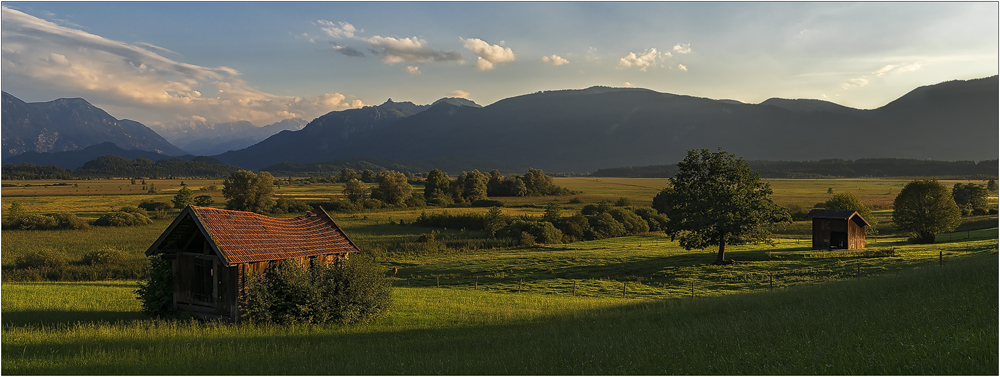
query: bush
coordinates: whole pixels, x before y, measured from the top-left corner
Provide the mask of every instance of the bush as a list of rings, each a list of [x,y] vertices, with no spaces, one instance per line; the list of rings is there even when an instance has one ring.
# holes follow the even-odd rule
[[[18,216],[13,222],[12,226],[14,229],[25,230],[45,230],[56,229],[57,223],[55,219],[49,216],[33,214]]]
[[[416,242],[421,243],[429,243],[435,241],[435,237],[433,233],[424,233],[426,234],[422,234],[417,238]]]
[[[626,197],[621,197],[616,201],[615,206],[620,207],[631,207],[632,203],[630,199]]]
[[[281,197],[275,201],[275,205],[271,208],[271,212],[275,214],[307,212],[313,209],[306,203],[298,200]]]
[[[350,324],[363,323],[376,318],[385,312],[391,304],[391,291],[388,281],[378,266],[367,258],[361,256],[336,264],[317,264],[310,266],[292,261],[286,261],[277,267],[260,275],[251,275],[241,305],[245,320],[257,323],[273,323],[282,324],[309,323],[313,324],[330,323]]]
[[[480,200],[475,200],[471,202],[471,207],[504,207],[504,202],[498,200],[486,199],[478,199]]]
[[[569,201],[570,204],[580,204],[584,203],[583,200],[578,197],[575,197],[570,200]]]
[[[56,223],[56,228],[59,229],[77,230],[84,229],[88,229],[89,225],[86,221],[79,218],[75,215],[67,212],[53,214],[52,216]]]
[[[93,250],[86,253],[81,261],[84,265],[102,265],[106,266],[117,265],[125,265],[130,256],[124,251],[116,248],[104,247],[97,250]]]
[[[147,225],[152,223],[152,221],[148,216],[145,211],[136,207],[132,207],[126,206],[117,211],[102,216],[94,222],[94,225],[103,226],[112,226],[119,227],[130,226]]]
[[[147,211],[165,211],[171,208],[170,204],[155,201],[147,199],[139,202],[139,207]]]
[[[42,249],[27,253],[18,258],[15,263],[16,267],[21,269],[28,268],[45,269],[43,268],[54,269],[58,269],[67,266],[67,258],[64,253],[49,249]]]
[[[159,255],[155,255],[149,258],[149,273],[147,278],[139,282],[139,286],[135,291],[137,297],[141,303],[141,311],[154,316],[160,316],[170,314],[173,310],[173,286],[171,261],[162,259]]]
[[[209,195],[200,195],[196,197],[195,197],[193,201],[193,204],[197,206],[201,206],[205,207],[210,206],[215,203],[214,202],[213,198]]]

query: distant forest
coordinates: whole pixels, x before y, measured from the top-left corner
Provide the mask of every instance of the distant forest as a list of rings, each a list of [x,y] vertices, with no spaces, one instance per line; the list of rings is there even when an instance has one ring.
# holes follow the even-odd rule
[[[99,157],[86,163],[78,169],[70,169],[49,165],[37,165],[29,163],[2,166],[2,179],[72,179],[126,177],[145,178],[219,178],[228,176],[240,168],[223,164],[210,157],[196,157],[189,161],[178,158],[163,159],[155,162],[145,158],[129,159],[117,156],[108,155]]]
[[[970,161],[941,161],[885,158],[871,158],[854,160],[832,159],[813,161],[747,161],[751,168],[765,178],[872,178],[895,177],[933,177],[943,179],[989,179],[997,177],[998,167],[998,160]],[[671,164],[598,169],[592,176],[603,177],[664,178],[675,176],[678,166]]]
[[[972,161],[940,161],[905,159],[874,158],[853,160],[834,159],[814,161],[748,161],[750,167],[765,178],[873,178],[896,177],[932,177],[942,179],[996,179],[998,170],[998,160]],[[188,161],[178,158],[173,158],[154,161],[144,158],[131,159],[115,156],[103,156],[86,163],[78,169],[70,169],[49,165],[36,165],[28,163],[2,166],[2,179],[74,179],[124,177],[161,178],[223,178],[241,168],[224,164],[210,157],[196,157]],[[318,177],[337,176],[345,168],[361,171],[370,170],[376,173],[387,170],[391,170],[422,175],[435,168],[446,171],[463,170],[473,170],[471,163],[444,159],[423,161],[410,161],[375,159],[370,160],[353,159],[332,162],[303,164],[291,163],[278,164],[262,169],[276,176],[299,176]],[[677,165],[671,164],[598,169],[590,175],[596,177],[665,178],[676,175]]]

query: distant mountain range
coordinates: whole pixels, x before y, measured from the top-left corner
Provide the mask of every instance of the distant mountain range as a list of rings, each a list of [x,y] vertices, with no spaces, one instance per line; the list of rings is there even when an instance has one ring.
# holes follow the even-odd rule
[[[188,149],[207,152],[236,148],[270,132],[282,130],[255,144],[212,156],[223,163],[256,170],[290,161],[281,170],[293,171],[311,163],[373,160],[414,161],[460,161],[455,166],[474,164],[481,170],[499,169],[514,173],[530,166],[552,172],[589,172],[603,168],[671,164],[683,159],[688,149],[720,147],[748,160],[811,161],[825,159],[900,158],[927,160],[993,160],[1000,154],[998,146],[998,77],[948,82],[921,87],[874,111],[855,109],[820,100],[772,98],[759,104],[685,96],[635,88],[594,87],[580,90],[546,91],[509,98],[484,107],[461,98],[445,98],[427,106],[389,100],[380,105],[330,112],[301,127],[302,120],[290,120],[258,129],[246,121],[163,132]],[[158,151],[163,155],[183,155],[182,151],[137,122],[118,120],[81,99],[65,99],[29,105],[4,92],[3,102],[3,135],[4,163],[44,161],[30,153],[21,160],[8,157],[28,151],[46,152],[72,150],[103,142],[114,142],[122,150]],[[79,162],[92,159],[81,155]]]
[[[214,156],[224,163],[256,169],[286,161],[302,163],[360,158],[423,160],[446,158],[485,162],[483,170],[491,168],[490,163],[540,168],[556,172],[589,172],[599,168],[676,163],[692,148],[723,149],[749,160],[800,160],[877,158],[881,157],[946,160],[982,160],[998,158],[998,81],[996,77],[948,82],[921,87],[874,111],[855,109],[820,100],[770,99],[758,105],[663,93],[644,89],[595,87],[586,89],[541,92],[505,99],[482,108],[442,101],[425,108],[408,102],[387,102],[382,105],[332,112],[318,118],[299,131],[284,131],[250,147]]]
[[[116,119],[104,111],[79,98],[59,99],[53,101],[37,103],[27,103],[3,91],[2,96],[2,125],[2,155],[6,164],[6,158],[28,152],[57,152],[77,150],[104,142],[111,142],[124,149],[149,151],[172,156],[183,155],[187,153],[175,146],[152,130],[138,122],[124,119]]]
[[[4,165],[27,163],[38,165],[51,165],[69,169],[76,169],[81,167],[87,162],[102,156],[117,156],[133,160],[141,158],[157,161],[173,157],[159,153],[141,150],[127,150],[120,148],[112,142],[103,142],[78,150],[42,153],[31,151],[15,156],[5,157],[3,161]],[[188,160],[195,156],[186,155],[181,158]]]
[[[245,148],[263,140],[272,135],[285,130],[295,131],[301,129],[308,123],[304,120],[297,118],[288,119],[266,126],[258,127],[247,121],[243,121],[212,124],[201,123],[178,125],[174,127],[150,126],[172,143],[192,154],[206,156],[219,154],[232,150],[237,150]]]

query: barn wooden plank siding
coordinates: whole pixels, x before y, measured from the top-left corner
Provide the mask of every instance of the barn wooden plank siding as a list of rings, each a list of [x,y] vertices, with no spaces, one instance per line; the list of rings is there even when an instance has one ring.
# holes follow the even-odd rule
[[[361,251],[321,207],[302,216],[291,218],[274,218],[254,213],[193,206],[187,206],[146,252],[147,256],[158,254],[172,262],[174,288],[173,301],[175,309],[201,317],[234,320],[239,318],[239,297],[246,285],[247,277],[288,260],[294,260],[305,263],[337,262]]]
[[[813,218],[812,249],[817,250],[848,249],[865,249],[865,230],[870,225],[857,211],[845,210],[812,209],[807,216]]]

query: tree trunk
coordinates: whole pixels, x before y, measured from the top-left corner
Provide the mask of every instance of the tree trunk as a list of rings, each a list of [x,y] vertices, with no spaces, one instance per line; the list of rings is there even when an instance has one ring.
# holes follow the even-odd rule
[[[715,264],[718,265],[726,264],[724,257],[725,253],[725,237],[720,237],[719,249],[717,257]]]

